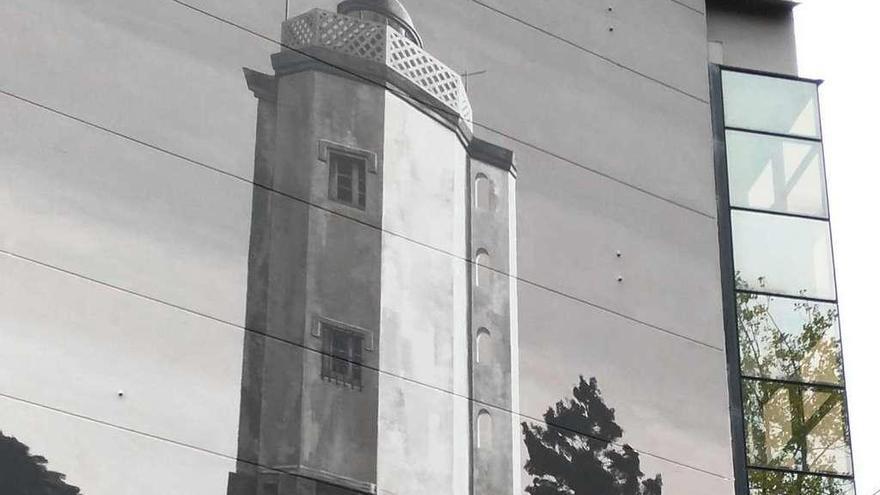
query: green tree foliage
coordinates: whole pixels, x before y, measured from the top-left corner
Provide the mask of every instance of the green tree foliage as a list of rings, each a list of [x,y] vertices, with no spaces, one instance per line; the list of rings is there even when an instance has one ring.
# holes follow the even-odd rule
[[[79,488],[64,483],[65,475],[48,470],[46,466],[47,461],[44,457],[30,454],[29,447],[12,437],[6,436],[0,431],[0,492],[4,495],[77,495],[81,493]]]
[[[638,453],[628,445],[618,445],[624,431],[615,421],[615,411],[605,404],[595,378],[591,378],[588,383],[581,375],[578,385],[572,389],[572,398],[561,400],[545,412],[544,417],[547,426],[527,423],[522,423],[525,444],[528,450],[529,458],[525,465],[526,472],[532,476],[532,482],[525,490],[531,495],[660,495],[662,486],[661,475],[646,479],[641,471]]]

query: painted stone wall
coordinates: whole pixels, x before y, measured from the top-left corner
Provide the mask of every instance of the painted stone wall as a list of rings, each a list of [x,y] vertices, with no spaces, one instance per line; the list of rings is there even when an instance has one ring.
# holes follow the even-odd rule
[[[465,150],[454,133],[398,98],[388,97],[385,104],[386,126],[384,155],[381,315],[382,333],[380,340],[378,486],[389,493],[411,493],[423,490],[439,493],[467,493],[469,478],[469,425],[467,393],[468,368],[467,317],[468,294],[466,241],[467,219]]]

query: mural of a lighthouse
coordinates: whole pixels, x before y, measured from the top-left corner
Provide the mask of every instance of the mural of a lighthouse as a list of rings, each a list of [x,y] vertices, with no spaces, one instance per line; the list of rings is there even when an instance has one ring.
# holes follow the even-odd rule
[[[284,49],[272,56],[274,75],[245,69],[247,84],[259,101],[248,288],[247,324],[242,385],[238,467],[230,476],[228,495],[415,494],[520,494],[519,425],[509,412],[517,410],[518,386],[516,302],[515,167],[511,151],[473,137],[470,105],[460,76],[425,51],[410,15],[397,0],[345,0],[335,12],[316,9],[288,19],[282,25]]]

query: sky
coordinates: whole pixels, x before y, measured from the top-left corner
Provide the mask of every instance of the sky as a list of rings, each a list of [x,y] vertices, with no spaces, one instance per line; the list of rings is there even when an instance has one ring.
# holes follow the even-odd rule
[[[837,278],[857,488],[859,495],[873,495],[880,492],[880,421],[880,400],[878,394],[880,335],[872,313],[877,301],[876,283],[880,278],[880,239],[877,216],[880,209],[876,200],[880,178],[877,148],[880,110],[880,100],[875,96],[880,73],[876,63],[880,46],[880,2],[868,0],[805,0],[795,11],[800,76],[826,80],[820,88],[820,95],[833,239]]]

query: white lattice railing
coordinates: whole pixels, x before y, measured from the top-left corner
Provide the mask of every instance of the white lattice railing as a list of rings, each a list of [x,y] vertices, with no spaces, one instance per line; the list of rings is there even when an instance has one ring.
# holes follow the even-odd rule
[[[460,75],[426,52],[416,44],[393,29],[387,29],[386,64],[395,71],[418,85],[437,98],[447,106],[457,113],[471,126],[472,110]]]
[[[348,55],[384,64],[397,73],[422,88],[464,119],[468,126],[472,126],[472,110],[460,75],[432,56],[406,37],[385,25],[319,9],[314,9],[286,22],[283,37],[284,44],[296,49],[312,46],[318,46]]]
[[[382,63],[385,63],[386,25],[360,20],[355,18],[318,9],[314,9],[286,22],[283,39],[285,44],[294,48],[304,48],[310,46],[319,46],[349,55]]]

